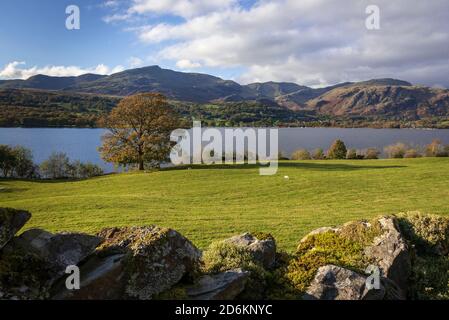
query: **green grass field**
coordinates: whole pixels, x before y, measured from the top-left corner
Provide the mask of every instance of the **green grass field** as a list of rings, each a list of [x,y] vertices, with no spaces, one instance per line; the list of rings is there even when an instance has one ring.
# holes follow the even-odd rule
[[[425,213],[449,215],[449,158],[425,158],[397,160],[282,162],[278,174],[273,176],[260,176],[257,168],[249,166],[195,167],[191,170],[168,170],[150,173],[133,173],[112,175],[83,181],[63,182],[39,182],[0,180],[0,207],[22,208],[31,211],[33,216],[26,228],[37,227],[53,231],[80,231],[92,233],[104,227],[115,226],[157,224],[178,230],[203,249],[212,241],[247,231],[260,231],[272,233],[276,238],[280,247],[292,252],[300,238],[308,232],[318,227],[340,224],[355,219],[372,217],[377,215],[419,210]]]

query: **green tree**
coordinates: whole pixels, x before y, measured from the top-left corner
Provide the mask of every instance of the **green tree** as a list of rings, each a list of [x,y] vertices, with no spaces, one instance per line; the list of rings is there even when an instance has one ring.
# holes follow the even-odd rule
[[[4,177],[8,177],[13,171],[17,163],[17,159],[14,153],[12,148],[6,145],[0,145],[0,170],[1,170]]]
[[[64,153],[52,153],[49,158],[40,165],[40,170],[42,175],[47,178],[52,179],[58,179],[65,178],[69,177],[72,171],[72,167],[69,160],[68,156]]]
[[[328,151],[328,158],[331,159],[346,159],[347,151],[347,149],[343,141],[338,139],[333,143]]]
[[[17,146],[12,149],[12,151],[16,159],[16,164],[14,168],[15,176],[22,178],[31,178],[35,172],[35,166],[33,160],[33,156],[31,150],[28,149],[22,146]]]
[[[317,149],[315,149],[312,154],[312,158],[315,160],[323,160],[325,159],[325,155],[323,149],[319,148]]]
[[[83,179],[91,178],[92,177],[99,176],[103,174],[103,172],[102,168],[90,162],[88,162],[84,163],[78,160],[77,160],[73,162],[72,161],[71,166],[72,171],[71,176],[72,178]]]

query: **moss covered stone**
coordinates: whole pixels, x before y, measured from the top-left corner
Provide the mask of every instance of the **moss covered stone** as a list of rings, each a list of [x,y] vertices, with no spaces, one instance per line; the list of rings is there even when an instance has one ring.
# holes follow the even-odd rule
[[[273,237],[270,233],[260,232],[251,232],[251,236],[252,235],[257,239],[261,241],[266,240],[270,240],[274,241],[275,240],[274,235]]]
[[[318,269],[323,266],[331,264],[344,267],[351,270],[359,271],[368,266],[368,262],[364,261],[363,244],[357,242],[333,232],[328,232],[321,234],[317,234],[310,237],[300,245],[294,257],[289,262],[286,268],[285,276],[300,293],[304,292],[312,281]]]
[[[259,263],[265,268],[269,269],[272,268],[275,263],[276,253],[276,243],[275,239],[271,235],[263,233],[256,233],[256,235],[251,233],[246,233],[229,238],[223,241],[224,242],[230,243],[243,248],[251,254],[253,259]]]
[[[199,267],[200,252],[192,243],[176,231],[166,228],[154,226],[110,228],[101,231],[98,235],[104,239],[103,243],[97,248],[96,254],[87,261],[81,268],[81,272],[89,280],[81,284],[81,291],[66,293],[70,299],[138,299],[145,300],[150,299],[172,288],[186,276],[197,271]],[[60,292],[59,296],[65,294]]]
[[[269,272],[263,267],[263,263],[259,259],[255,259],[253,254],[247,247],[237,245],[234,243],[226,241],[213,242],[203,255],[203,272],[207,274],[216,274],[240,268],[251,273],[246,283],[246,288],[240,296],[243,299],[262,299],[265,295],[266,283]]]
[[[399,213],[398,218],[401,231],[414,248],[414,253],[412,260],[412,272],[409,283],[409,298],[414,299],[449,299],[449,218],[439,216],[422,214],[418,212]]]
[[[301,240],[298,246],[296,253],[290,256],[285,255],[283,265],[272,274],[272,298],[279,298],[298,299],[302,297],[314,278],[319,268],[328,265],[334,265],[358,272],[363,272],[372,261],[365,254],[365,247],[373,242],[376,237],[380,235],[382,231],[377,219],[370,221],[361,221],[351,222],[337,228],[321,228],[312,232]]]

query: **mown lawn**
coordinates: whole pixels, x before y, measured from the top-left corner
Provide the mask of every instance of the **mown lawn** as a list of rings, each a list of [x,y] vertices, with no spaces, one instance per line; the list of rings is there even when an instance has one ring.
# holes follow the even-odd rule
[[[260,176],[257,168],[248,166],[208,167],[195,167],[191,170],[171,170],[149,173],[137,173],[113,175],[83,181],[65,182],[39,182],[0,180],[0,207],[22,208],[31,211],[33,216],[26,228],[37,227],[55,231],[80,231],[92,233],[108,226],[142,225],[153,224],[174,228],[185,235],[203,249],[212,241],[247,231],[260,231],[272,233],[276,238],[280,247],[293,252],[299,239],[308,232],[318,227],[340,224],[355,219],[372,217],[377,215],[419,210],[426,213],[449,215],[449,158],[397,160],[282,162],[276,176]]]

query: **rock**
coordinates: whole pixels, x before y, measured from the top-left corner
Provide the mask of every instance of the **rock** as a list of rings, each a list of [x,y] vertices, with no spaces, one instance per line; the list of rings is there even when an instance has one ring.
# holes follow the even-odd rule
[[[365,255],[371,260],[374,265],[378,266],[381,271],[381,275],[395,282],[404,293],[400,295],[405,295],[407,288],[408,282],[411,272],[411,262],[409,249],[405,239],[403,238],[396,225],[396,220],[393,218],[385,217],[378,220],[382,229],[382,234],[375,238],[374,242],[372,245],[365,248]]]
[[[70,265],[77,265],[94,251],[96,247],[102,240],[97,237],[83,234],[69,233],[54,234],[38,229],[32,229],[25,232],[8,243],[5,247],[0,262],[0,286],[7,296],[16,296],[20,299],[43,299],[48,298],[50,287],[58,278],[65,274],[66,267]]]
[[[101,243],[102,239],[98,237],[79,233],[65,233],[53,234],[43,230],[37,229],[31,229],[16,238],[5,248],[5,252],[16,252],[18,251],[34,255],[45,261],[49,268],[55,272],[55,276],[64,274],[67,266],[76,265],[94,252],[96,247]]]
[[[200,251],[194,247],[192,243],[176,231],[154,226],[146,227],[130,227],[105,229],[98,234],[105,239],[94,255],[81,266],[81,290],[70,291],[61,286],[53,298],[58,299],[150,299],[154,296],[169,289],[180,281],[186,274],[195,272],[198,266],[201,255]]]
[[[269,238],[262,240],[257,239],[256,237],[249,233],[244,233],[246,234],[238,235],[226,240],[225,241],[241,247],[245,247],[252,255],[254,259],[262,264],[264,268],[268,269],[273,267],[275,263],[276,253],[276,243],[273,238]]]
[[[30,213],[26,211],[12,209],[6,208],[0,208],[0,250],[6,245],[25,224],[31,217]]]
[[[65,279],[61,279],[54,287],[52,290],[52,299],[57,300],[71,299],[84,300],[102,299],[105,300],[115,300],[122,299],[125,295],[125,288],[122,284],[123,271],[125,266],[124,261],[124,254],[110,255],[112,256],[102,257],[94,256],[83,265],[80,272],[81,277],[80,290],[73,291],[67,290],[65,283]]]
[[[302,238],[299,243],[299,246],[306,241],[309,237],[319,234],[321,234],[329,232],[337,232],[341,229],[337,228],[329,227],[322,227],[312,231]]]
[[[213,275],[206,275],[200,278],[196,285],[187,289],[186,291],[189,299],[196,300],[234,300],[239,294],[243,292],[249,274],[250,273],[239,268]]]
[[[308,300],[382,300],[385,294],[385,289],[382,285],[379,290],[373,289],[370,290],[366,288],[366,276],[365,276],[344,268],[332,265],[326,265],[326,266],[319,268],[314,279],[304,295],[303,299]]]
[[[391,217],[382,217],[371,222],[362,221],[350,222],[338,228],[330,228],[326,227],[315,230],[302,239],[297,250],[300,250],[305,241],[311,236],[329,232],[333,232],[340,236],[356,242],[360,245],[362,245],[364,258],[364,263],[377,266],[381,272],[381,276],[389,279],[397,284],[396,290],[403,291],[395,293],[394,296],[402,297],[406,296],[407,283],[411,273],[411,261],[409,249],[406,240],[401,234],[397,225],[396,219]]]

